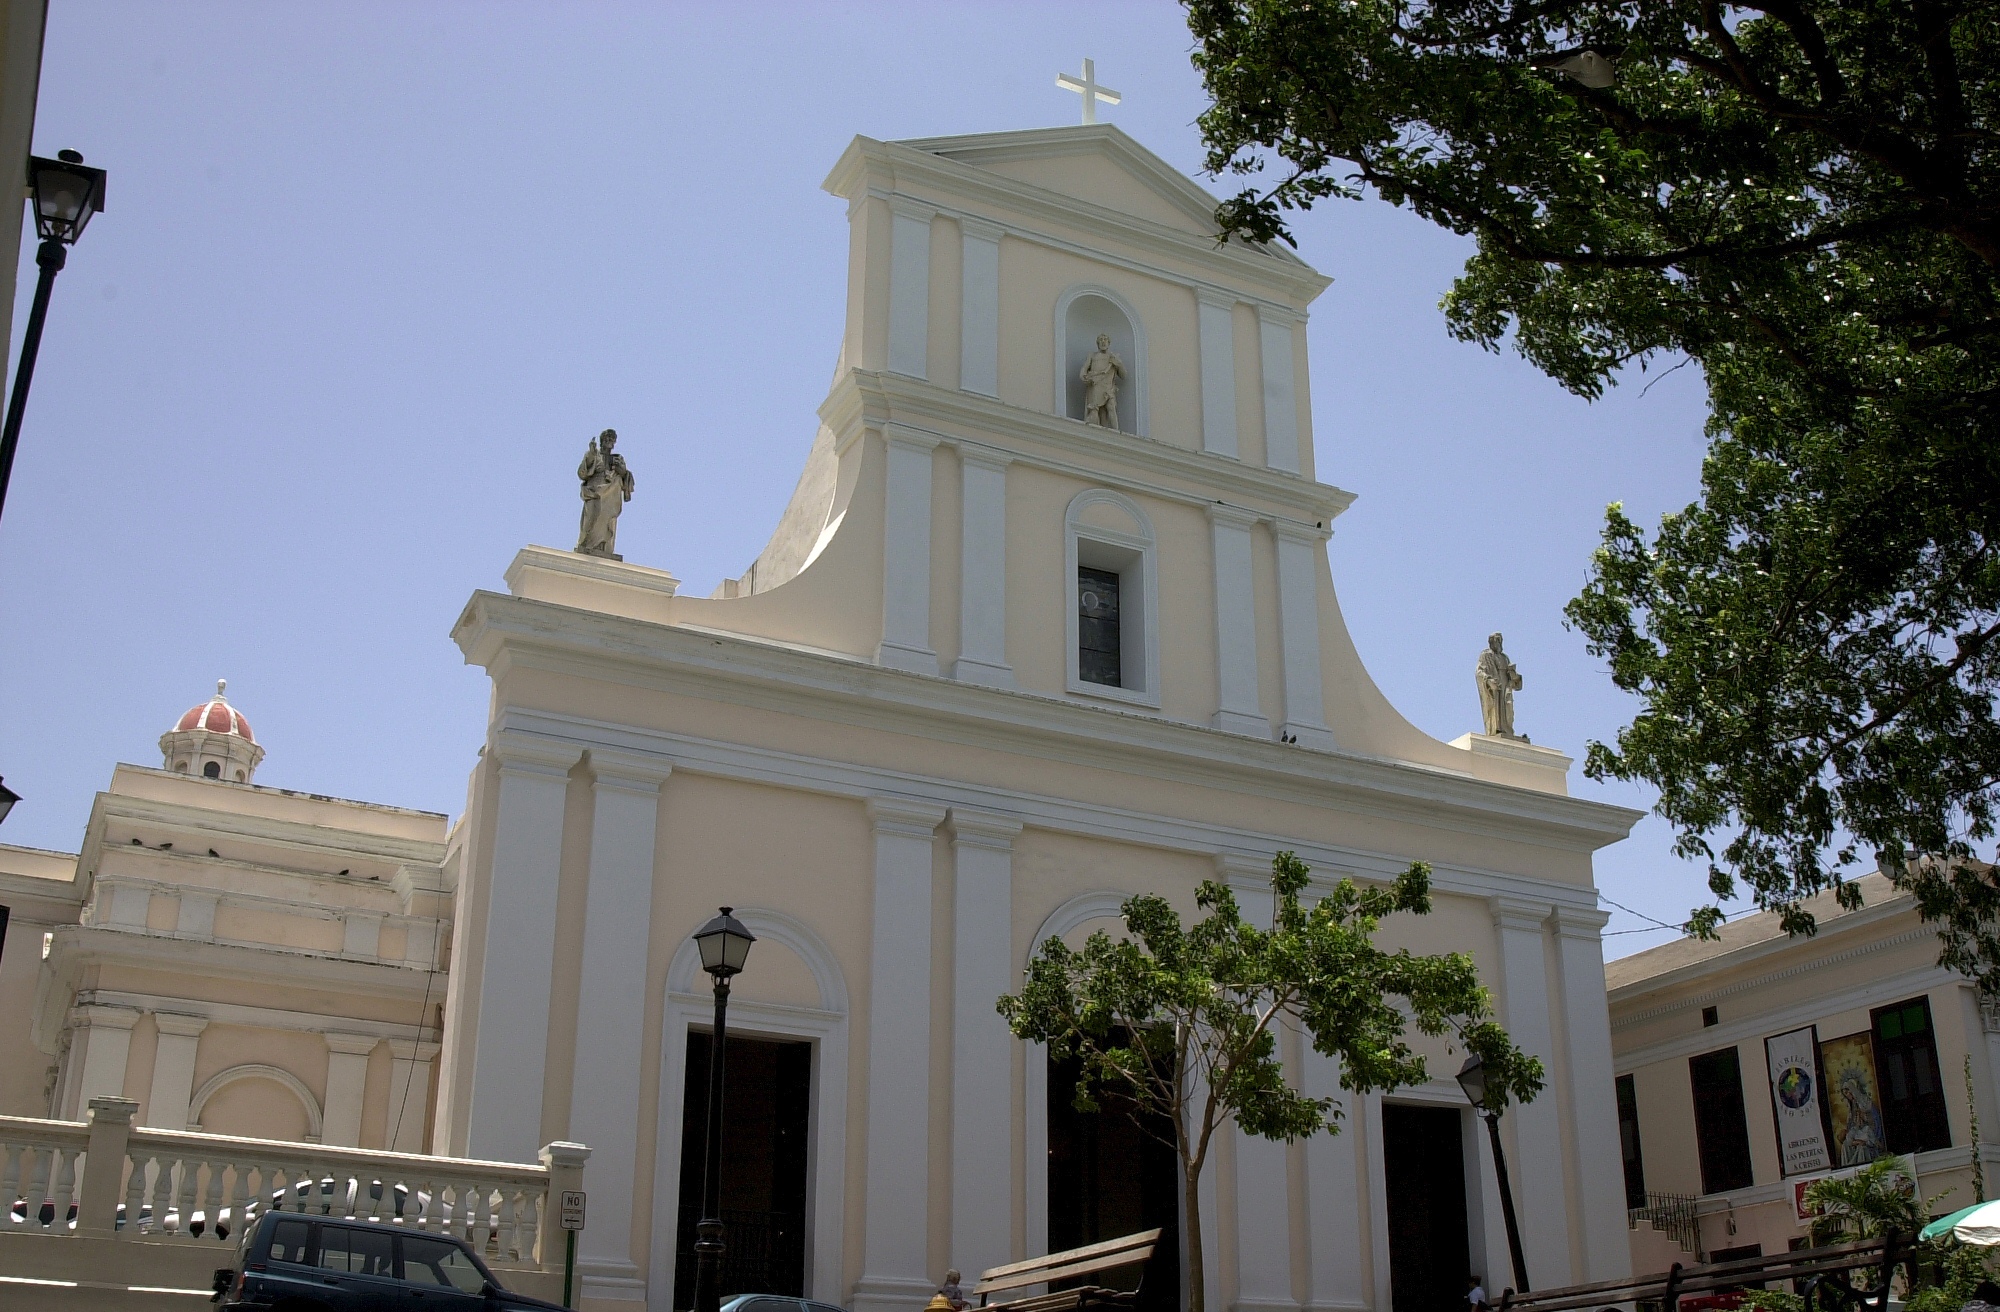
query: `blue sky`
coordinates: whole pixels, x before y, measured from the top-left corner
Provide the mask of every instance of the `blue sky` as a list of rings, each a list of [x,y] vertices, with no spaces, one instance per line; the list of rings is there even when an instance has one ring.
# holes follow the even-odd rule
[[[639,484],[619,537],[627,559],[672,569],[699,595],[755,557],[792,488],[837,351],[847,251],[843,205],[818,189],[845,142],[1074,123],[1078,99],[1053,84],[1087,54],[1126,101],[1102,114],[1183,171],[1198,172],[1201,91],[1176,5],[504,3],[172,4],[52,0],[35,143],[40,154],[72,146],[109,171],[108,200],[59,279],[0,536],[0,772],[25,799],[0,833],[6,841],[71,850],[115,760],[158,764],[156,738],[220,676],[270,752],[260,783],[458,813],[483,729],[488,686],[446,636],[471,591],[498,587],[515,548],[574,540],[576,459],[598,428],[618,427]],[[1315,306],[1310,332],[1319,476],[1359,494],[1331,543],[1334,578],[1361,653],[1389,697],[1424,730],[1447,739],[1479,726],[1471,665],[1495,628],[1526,676],[1517,721],[1536,741],[1572,752],[1615,731],[1632,710],[1561,620],[1613,499],[1647,523],[1693,497],[1703,445],[1701,381],[1693,369],[1635,379],[1593,405],[1569,396],[1518,358],[1451,341],[1437,307],[1466,246],[1408,214],[1373,202],[1330,204],[1297,224],[1301,255],[1336,280]],[[1671,856],[1667,829],[1651,818],[1597,865],[1607,897],[1671,921],[1703,896],[1699,870]],[[1649,796],[1577,776],[1575,793],[1643,807]],[[1661,941],[1659,931],[1608,938],[1612,955]],[[34,276],[26,251],[16,338]],[[1612,932],[1646,924],[1618,911]]]

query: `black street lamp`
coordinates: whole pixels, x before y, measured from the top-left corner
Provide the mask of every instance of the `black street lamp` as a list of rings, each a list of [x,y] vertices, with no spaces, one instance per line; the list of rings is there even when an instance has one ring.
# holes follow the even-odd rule
[[[1527,1293],[1531,1291],[1526,1269],[1506,1161],[1498,1129],[1499,1112],[1487,1107],[1486,1074],[1482,1059],[1477,1053],[1469,1056],[1456,1078],[1475,1111],[1485,1120],[1494,1159],[1513,1272],[1518,1293]]]
[[[0,781],[0,822],[4,822],[13,807],[20,799],[19,795],[15,793],[4,785],[4,781]]]
[[[731,913],[734,908],[724,907],[692,937],[698,948],[703,969],[710,974],[714,984],[715,1012],[709,1059],[709,1083],[702,1219],[697,1224],[694,1312],[719,1312],[720,1265],[725,1249],[719,1203],[720,1146],[727,1007],[731,977],[741,971],[755,937]]]
[[[13,389],[0,438],[0,509],[3,509],[25,407],[55,276],[65,266],[67,246],[80,236],[92,215],[103,210],[106,171],[85,166],[80,152],[63,149],[55,160],[32,156],[28,162],[28,175],[38,232],[42,239],[35,259],[41,272],[24,335]]]

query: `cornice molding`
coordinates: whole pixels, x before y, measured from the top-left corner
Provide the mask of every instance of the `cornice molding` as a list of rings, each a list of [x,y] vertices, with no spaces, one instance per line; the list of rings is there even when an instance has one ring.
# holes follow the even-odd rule
[[[504,656],[511,665],[804,715],[826,721],[1247,793],[1566,850],[1590,852],[1623,838],[1643,812],[1336,749],[1306,750],[1209,728],[1015,689],[994,688],[800,651],[711,629],[700,632],[484,591],[475,593],[452,633],[470,663],[489,668]],[[642,734],[633,750],[653,750]]]
[[[1011,851],[1013,841],[1024,829],[1024,822],[1019,817],[952,806],[949,813],[948,827],[954,846],[968,846],[1000,851]]]
[[[1300,533],[1316,533],[1352,505],[1355,494],[1294,475],[1112,429],[1107,429],[899,374],[852,369],[838,378],[817,413],[842,449],[869,427],[911,442],[921,434],[934,445],[942,443],[1162,499],[1198,506],[1241,504],[1245,512],[1273,522],[1297,521]]]
[[[1907,893],[1899,893],[1857,911],[1821,920],[1816,935],[1804,940],[1784,935],[1759,940],[1649,976],[1642,977],[1608,988],[1608,1000],[1614,1012],[1622,1005],[1632,1005],[1649,995],[1670,991],[1693,980],[1745,967],[1759,960],[1795,951],[1803,945],[1822,945],[1879,927],[1883,921],[1914,912],[1914,898]]]
[[[869,797],[865,808],[876,833],[886,833],[930,839],[938,826],[947,816],[947,807],[899,797]]]
[[[1695,993],[1655,1006],[1623,1012],[1613,1011],[1611,1029],[1615,1033],[1676,1012],[1702,1008],[1727,998],[1762,989],[1779,982],[1935,936],[1936,930],[1921,925],[1909,931],[1853,945],[1842,951],[1821,955],[1722,986]],[[1928,967],[1944,978],[1958,978],[1938,967]],[[1813,1005],[1822,1010],[1831,1009],[1816,1001]],[[1874,988],[1881,981],[1873,981],[1869,987]]]

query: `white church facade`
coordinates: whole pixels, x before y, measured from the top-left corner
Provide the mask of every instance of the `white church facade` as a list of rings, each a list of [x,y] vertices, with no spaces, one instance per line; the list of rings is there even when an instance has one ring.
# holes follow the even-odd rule
[[[1158,891],[1191,911],[1198,882],[1226,878],[1255,906],[1275,851],[1293,849],[1327,882],[1433,865],[1435,913],[1382,926],[1388,944],[1472,954],[1515,1041],[1547,1064],[1547,1092],[1502,1119],[1531,1275],[1538,1287],[1624,1275],[1630,1265],[1592,852],[1625,836],[1638,813],[1567,796],[1567,757],[1507,735],[1430,739],[1391,708],[1363,668],[1341,618],[1325,545],[1352,496],[1315,475],[1306,314],[1329,281],[1285,251],[1216,242],[1213,198],[1112,126],[850,145],[824,186],[848,204],[849,293],[838,366],[794,495],[764,552],[710,597],[681,596],[672,573],[641,563],[531,545],[463,609],[451,637],[492,680],[491,721],[460,820],[266,789],[252,778],[263,748],[205,703],[194,737],[162,739],[163,770],[120,766],[77,858],[0,848],[0,890],[23,908],[0,956],[0,996],[31,1001],[33,1033],[0,1030],[0,1056],[22,1052],[33,1076],[0,1067],[1,1113],[76,1118],[95,1092],[140,1099],[142,1121],[521,1163],[555,1140],[588,1144],[589,1226],[579,1239],[583,1307],[685,1309],[712,1000],[688,935],[725,904],[759,936],[729,1012],[725,1286],[804,1295],[865,1312],[922,1308],[950,1267],[967,1272],[1156,1225],[1178,1234],[1172,1179],[1124,1122],[1078,1115],[1044,1053],[1013,1039],[995,1009],[1043,940],[1114,927],[1124,897]],[[1428,1085],[1349,1101],[1344,1133],[1291,1146],[1230,1136],[1203,1179],[1208,1306],[1250,1312],[1409,1312],[1457,1300],[1468,1272],[1510,1284],[1493,1163],[1440,1044]],[[1339,1095],[1337,1069],[1287,1034],[1287,1064],[1307,1092]],[[1174,1262],[1147,1274],[1150,1307],[1179,1302]]]

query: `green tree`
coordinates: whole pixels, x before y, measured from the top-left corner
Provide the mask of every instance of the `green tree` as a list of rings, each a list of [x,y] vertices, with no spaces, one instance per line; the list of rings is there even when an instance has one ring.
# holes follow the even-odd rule
[[[1613,505],[1587,586],[1566,613],[1641,708],[1613,744],[1591,744],[1586,772],[1654,784],[1682,854],[1706,861],[1717,901],[1746,891],[1798,933],[1815,929],[1802,899],[1831,887],[1849,908],[1859,903],[1849,879],[1872,856],[1941,932],[1944,961],[2000,989],[2000,885],[1972,861],[1973,843],[1993,835],[2000,764],[2000,331],[1999,8],[1951,0],[1722,4],[1712,0],[1186,0],[1200,70],[1214,103],[1200,121],[1214,172],[1272,173],[1220,207],[1225,233],[1253,241],[1284,238],[1287,211],[1372,192],[1478,243],[1443,305],[1450,332],[1495,350],[1505,341],[1574,393],[1594,398],[1628,366],[1692,359],[1705,372],[1711,416],[1701,498],[1647,534]],[[1697,907],[1689,927],[1710,933],[1721,913]]]
[[[1409,1024],[1427,1036],[1454,1035],[1458,1046],[1485,1059],[1490,1106],[1532,1099],[1544,1085],[1540,1061],[1519,1052],[1491,1016],[1490,1000],[1466,954],[1424,956],[1380,950],[1371,940],[1380,918],[1396,912],[1424,914],[1430,910],[1429,867],[1415,863],[1388,887],[1363,887],[1344,879],[1309,908],[1301,902],[1310,870],[1289,851],[1272,861],[1273,921],[1268,931],[1245,922],[1228,887],[1205,880],[1195,900],[1205,914],[1189,927],[1163,896],[1134,896],[1121,907],[1128,939],[1097,932],[1078,950],[1051,938],[1031,962],[1021,993],[1000,997],[997,1007],[1017,1037],[1046,1045],[1051,1061],[1080,1060],[1075,1106],[1093,1112],[1107,1087],[1128,1096],[1142,1130],[1155,1115],[1170,1123],[1181,1176],[1191,1312],[1204,1310],[1203,1250],[1198,1185],[1215,1133],[1232,1119],[1247,1133],[1285,1142],[1339,1129],[1342,1110],[1335,1097],[1307,1098],[1287,1083],[1275,1036],[1281,1021],[1300,1026],[1316,1050],[1338,1060],[1341,1088],[1359,1094],[1421,1083],[1429,1078],[1424,1059],[1404,1039]]]
[[[1805,1201],[1812,1214],[1809,1232],[1814,1245],[1884,1237],[1894,1232],[1910,1243],[1929,1220],[1928,1204],[1917,1195],[1911,1165],[1906,1158],[1882,1155],[1851,1175],[1826,1177],[1806,1187]],[[1942,1193],[1927,1201],[1933,1204],[1946,1195]]]

